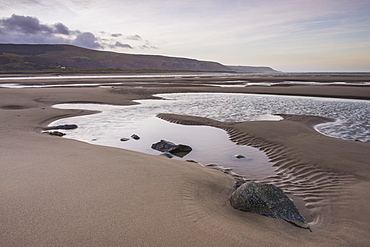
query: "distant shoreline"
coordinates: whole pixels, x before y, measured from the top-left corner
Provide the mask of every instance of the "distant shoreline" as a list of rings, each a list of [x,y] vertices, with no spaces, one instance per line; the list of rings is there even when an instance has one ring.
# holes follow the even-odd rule
[[[349,85],[285,85],[263,86],[256,85],[245,87],[220,87],[212,86],[212,84],[223,83],[226,81],[230,85],[234,84],[237,85],[243,82],[253,82],[257,84],[267,82],[301,81],[330,82],[370,82],[370,75],[344,76],[332,75],[334,76],[316,75],[295,75],[291,76],[282,74],[278,76],[271,74],[242,74],[238,73],[234,74],[220,74],[216,76],[214,72],[206,73],[166,73],[164,77],[160,77],[161,73],[150,74],[146,73],[130,73],[124,74],[110,73],[108,77],[107,74],[89,74],[83,79],[84,74],[73,74],[71,78],[60,76],[57,74],[49,74],[55,78],[48,78],[47,76],[34,74],[25,80],[20,80],[19,76],[23,77],[28,74],[16,74],[7,80],[7,76],[0,75],[0,84],[22,83],[26,85],[49,84],[73,84],[78,83],[81,88],[85,84],[97,83],[102,85],[106,84],[119,90],[121,86],[125,88],[139,85],[145,87],[162,86],[171,87],[166,89],[160,89],[166,92],[172,92],[169,88],[182,88],[180,91],[197,92],[216,92],[243,93],[266,94],[277,94],[281,95],[341,98],[370,100],[370,85],[363,85],[359,86]],[[35,77],[42,76],[42,80]],[[114,85],[115,83],[123,85]],[[98,75],[102,75],[101,79]]]

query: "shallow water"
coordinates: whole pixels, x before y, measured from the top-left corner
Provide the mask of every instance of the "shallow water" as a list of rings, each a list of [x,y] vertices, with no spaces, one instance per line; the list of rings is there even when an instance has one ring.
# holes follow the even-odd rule
[[[65,137],[82,141],[94,144],[116,147],[160,156],[161,152],[151,148],[151,145],[163,139],[179,144],[183,144],[191,146],[194,149],[184,157],[178,157],[174,156],[174,159],[187,160],[194,160],[204,165],[211,164],[215,164],[227,168],[232,168],[235,173],[243,175],[250,179],[254,179],[258,180],[274,174],[274,169],[264,153],[253,147],[237,145],[229,140],[228,134],[224,130],[207,126],[187,126],[170,123],[154,116],[158,113],[169,112],[168,106],[174,101],[152,100],[143,100],[140,105],[128,106],[119,106],[92,104],[68,104],[56,105],[57,108],[70,109],[81,109],[102,111],[101,113],[85,116],[81,116],[58,120],[49,125],[59,125],[71,123],[77,124],[80,128],[73,130],[62,130],[67,134]],[[265,115],[254,118],[261,118],[265,120],[272,119],[278,120],[280,117]],[[136,134],[141,137],[138,141],[130,138],[132,134]],[[240,154],[246,157],[238,159],[234,156]],[[128,138],[128,141],[121,141],[120,138]]]
[[[163,139],[179,144],[190,145],[194,149],[183,160],[195,160],[205,165],[211,163],[233,168],[236,173],[244,175],[249,179],[263,179],[273,174],[274,170],[264,153],[254,148],[246,146],[238,146],[229,140],[227,133],[223,130],[205,126],[186,126],[169,123],[154,116],[159,113],[173,113],[206,117],[222,121],[243,121],[266,120],[279,121],[280,117],[270,114],[298,114],[313,115],[337,118],[337,122],[318,125],[317,129],[325,134],[348,139],[357,139],[370,142],[370,102],[361,100],[333,99],[306,97],[284,96],[237,94],[193,93],[187,94],[160,94],[155,96],[163,97],[167,100],[140,100],[138,105],[124,106],[119,106],[92,104],[61,104],[54,107],[66,109],[82,109],[102,111],[102,113],[63,119],[54,122],[50,125],[71,124],[76,124],[80,127],[74,130],[64,131],[68,135],[65,137],[96,144],[116,147],[153,154],[161,154],[158,151],[151,149],[151,145]],[[120,141],[121,138],[129,138],[134,133],[142,137],[138,141],[131,139],[125,142]],[[247,157],[242,159],[235,159],[236,154],[241,154]]]
[[[210,93],[206,94],[202,93],[198,94],[165,94],[157,95],[176,102],[172,103],[172,111],[181,114],[207,117],[221,121],[228,121],[232,122],[256,120],[263,114],[284,114],[311,115],[334,118],[338,120],[335,122],[317,125],[316,129],[323,134],[339,138],[350,140],[359,140],[365,142],[370,142],[370,101],[362,100],[341,99],[312,97],[288,96],[243,94],[222,94]]]
[[[271,82],[249,82],[248,80],[244,80],[242,81],[226,81],[221,83],[213,84],[200,84],[203,85],[207,86],[224,87],[240,87],[259,86],[263,86],[270,87],[268,86],[287,85],[311,85],[317,86],[338,85],[359,86],[366,86],[370,85],[370,82],[319,82],[311,81],[313,82],[299,81],[293,81]]]
[[[362,86],[366,86],[370,85],[370,82],[319,82],[311,81],[313,82],[299,81],[283,81],[281,82],[266,82],[258,83],[248,82],[243,86],[266,86],[285,85],[313,85],[317,86],[332,85],[343,85]]]

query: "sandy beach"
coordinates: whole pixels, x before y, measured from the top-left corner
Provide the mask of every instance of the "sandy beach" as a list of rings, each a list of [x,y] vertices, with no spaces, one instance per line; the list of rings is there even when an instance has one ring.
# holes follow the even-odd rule
[[[297,227],[283,220],[235,210],[230,206],[229,198],[234,189],[234,179],[229,175],[214,169],[183,161],[172,160],[162,156],[145,154],[122,149],[99,146],[40,133],[41,129],[55,119],[90,113],[80,110],[66,110],[51,108],[53,104],[80,102],[101,103],[119,105],[135,104],[132,100],[153,98],[152,94],[186,92],[226,92],[278,94],[363,99],[370,100],[370,86],[348,86],[328,85],[322,86],[222,87],[206,86],[225,79],[211,77],[193,78],[140,78],[141,85],[136,84],[137,79],[66,79],[42,80],[43,84],[102,83],[109,86],[105,87],[0,88],[0,213],[1,225],[0,238],[1,246],[369,246],[370,242],[370,144],[333,138],[320,134],[313,129],[313,125],[326,120],[318,117],[284,115],[284,120],[276,122],[255,122],[227,123],[205,118],[170,114],[159,115],[165,120],[187,125],[209,125],[226,130],[232,140],[240,144],[256,147],[264,151],[276,168],[277,175],[264,181],[278,186],[286,192],[303,198],[311,217],[309,224],[312,231]],[[251,81],[297,80],[304,81],[370,81],[369,77],[306,77],[295,78],[261,77],[246,78]],[[22,81],[27,84],[40,83],[39,79]],[[17,83],[16,79],[0,83]],[[108,85],[124,81],[124,85]],[[232,78],[236,81],[244,78]]]

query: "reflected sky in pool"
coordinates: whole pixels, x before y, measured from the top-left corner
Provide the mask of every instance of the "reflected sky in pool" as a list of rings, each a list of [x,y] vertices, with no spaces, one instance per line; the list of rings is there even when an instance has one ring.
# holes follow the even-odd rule
[[[193,147],[193,151],[183,158],[195,160],[203,164],[216,163],[222,166],[233,168],[235,172],[252,179],[262,179],[273,174],[274,169],[269,162],[266,156],[255,148],[244,146],[237,146],[229,140],[226,132],[220,129],[204,126],[184,126],[167,122],[154,116],[159,113],[172,113],[206,117],[222,121],[245,121],[268,120],[277,121],[282,118],[270,114],[284,114],[313,115],[336,118],[336,122],[322,124],[316,127],[321,132],[335,137],[353,140],[358,139],[369,143],[370,137],[370,102],[362,100],[334,99],[306,97],[262,95],[213,93],[187,93],[183,94],[158,94],[165,100],[139,100],[137,105],[125,106],[120,106],[93,104],[61,104],[54,107],[65,109],[82,109],[102,111],[101,113],[58,120],[50,125],[71,124],[76,124],[80,127],[74,130],[62,131],[67,133],[66,137],[96,144],[116,147],[153,154],[161,154],[157,151],[150,148],[152,144],[163,139],[179,144],[185,144]],[[133,133],[137,134],[142,138],[138,141],[131,139],[125,142],[120,141],[121,138],[129,138]],[[238,153],[247,157],[239,160],[235,158]]]

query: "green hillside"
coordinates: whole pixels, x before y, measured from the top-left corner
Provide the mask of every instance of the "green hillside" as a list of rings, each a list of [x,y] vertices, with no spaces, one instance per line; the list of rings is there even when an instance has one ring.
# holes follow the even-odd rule
[[[215,62],[200,61],[193,59],[170,57],[154,55],[140,55],[119,53],[86,49],[70,45],[36,45],[14,44],[0,44],[0,70],[4,71],[25,70],[61,70],[65,69],[76,70],[107,70],[111,69],[128,70],[171,70],[200,71],[233,71],[228,67]]]

